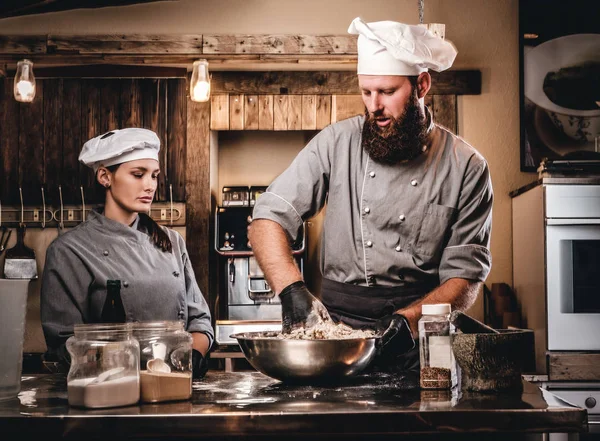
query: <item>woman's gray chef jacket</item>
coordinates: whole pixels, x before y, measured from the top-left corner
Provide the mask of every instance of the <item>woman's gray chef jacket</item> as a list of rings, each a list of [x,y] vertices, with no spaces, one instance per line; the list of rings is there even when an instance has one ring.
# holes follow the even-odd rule
[[[483,157],[465,141],[439,126],[434,125],[431,143],[417,159],[394,165],[382,164],[372,161],[360,145],[364,116],[358,116],[329,126],[317,134],[298,155],[288,169],[281,174],[258,199],[253,214],[253,219],[269,219],[279,223],[291,238],[295,237],[303,221],[317,213],[327,202],[321,249],[321,270],[324,277],[334,281],[365,286],[436,286],[451,278],[463,278],[484,282],[491,268],[490,239],[493,195],[488,166]]]
[[[184,320],[188,332],[204,332],[212,343],[214,335],[208,306],[197,284],[183,238],[173,230],[165,229],[173,245],[172,253],[164,252],[153,244],[147,232],[138,230],[139,218],[131,228],[95,212],[91,212],[85,222],[57,238],[48,248],[41,289],[41,320],[48,347],[56,349],[72,334],[74,324],[100,322],[102,310],[105,301],[107,280],[114,279],[121,280],[121,294],[127,321]]]

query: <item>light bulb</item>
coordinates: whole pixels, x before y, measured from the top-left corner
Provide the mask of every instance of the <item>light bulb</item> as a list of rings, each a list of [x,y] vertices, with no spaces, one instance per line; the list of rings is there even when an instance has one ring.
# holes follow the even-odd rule
[[[34,89],[33,85],[28,81],[27,81],[22,80],[17,83],[17,87],[16,85],[18,91],[21,96],[26,97],[32,94]]]
[[[16,100],[20,102],[32,102],[35,96],[36,89],[35,82],[35,78],[33,72],[33,63],[29,60],[24,59],[17,63],[17,70],[15,75],[13,92]]]
[[[206,59],[202,59],[194,62],[190,88],[190,97],[192,101],[205,102],[209,100],[210,94],[210,77],[208,69],[208,63]]]

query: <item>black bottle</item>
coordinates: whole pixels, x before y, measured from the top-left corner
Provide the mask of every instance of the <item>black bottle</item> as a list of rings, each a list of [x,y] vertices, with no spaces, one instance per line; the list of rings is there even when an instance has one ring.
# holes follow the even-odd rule
[[[126,319],[126,316],[120,293],[121,285],[121,280],[107,280],[107,294],[101,316],[102,323],[125,323]]]

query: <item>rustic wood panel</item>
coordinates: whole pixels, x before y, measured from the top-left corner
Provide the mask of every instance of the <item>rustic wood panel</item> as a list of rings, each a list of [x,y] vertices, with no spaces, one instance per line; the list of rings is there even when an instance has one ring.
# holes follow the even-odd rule
[[[186,233],[188,240],[194,238],[193,246],[188,246],[189,257],[193,267],[198,284],[205,298],[211,306],[215,303],[210,300],[209,281],[210,240],[211,202],[209,167],[210,161],[210,132],[209,128],[211,104],[194,102],[187,99],[187,135],[186,166],[185,170],[187,199],[186,204],[187,221],[186,226]]]
[[[244,130],[259,130],[259,108],[258,95],[246,95],[244,101]]]
[[[299,35],[300,47],[300,52],[303,54],[352,54],[357,52],[357,35],[334,35],[326,36],[304,35]]]
[[[274,104],[273,95],[259,95],[259,130],[273,130],[274,126]]]
[[[2,173],[0,173],[0,183],[2,186],[0,196],[0,201],[6,205],[10,204],[15,206],[19,199],[18,189],[19,181],[19,153],[18,155],[19,137],[20,107],[13,97],[13,78],[6,78],[0,81],[1,86],[0,89],[0,164],[2,167]]]
[[[43,119],[44,85],[44,81],[36,81],[36,97],[32,103],[19,103],[20,110],[19,113],[19,141],[18,146],[19,150],[18,154],[19,160],[19,184],[22,188],[24,203],[29,205],[41,203],[41,187],[44,180],[44,128]]]
[[[302,109],[301,130],[316,130],[316,108],[317,100],[316,95],[302,95]]]
[[[316,118],[316,129],[322,129],[331,123],[331,95],[317,95]]]
[[[18,36],[0,35],[0,53],[5,54],[14,54],[18,55],[27,54],[41,54],[47,52],[46,37],[45,35],[26,36]]]
[[[211,83],[211,89],[213,93],[280,94],[284,88],[286,93],[291,94],[359,94],[357,74],[353,71],[332,71],[328,72],[308,71],[278,71],[260,72],[256,71],[232,72],[213,72]],[[463,71],[445,71],[441,73],[432,72],[432,86],[428,94],[435,95],[450,95],[481,94],[481,72],[474,70],[465,70]]]
[[[355,94],[359,92],[357,78],[355,72],[286,72],[273,71],[269,72],[212,72],[211,89],[214,93],[237,93],[260,94],[316,94],[333,93],[346,94],[351,93]]]
[[[287,130],[288,119],[287,117],[288,111],[289,95],[275,95],[274,98],[274,130]]]
[[[49,80],[44,80],[43,120],[44,140],[45,149],[44,151],[45,177],[44,181],[46,202],[49,203],[52,195],[56,195],[56,191],[61,183],[61,178],[63,174],[63,112],[62,108],[63,102],[63,80],[59,79]]]
[[[229,98],[229,126],[230,130],[244,130],[244,95],[230,95]]]
[[[159,79],[145,79],[139,81],[139,86],[142,99],[142,121],[143,127],[155,132],[159,138],[161,143],[161,149],[159,153],[159,161],[161,172],[158,176],[157,189],[155,196],[155,201],[167,201],[169,195],[167,187],[167,157],[168,151],[166,133],[166,118],[167,94],[166,81]]]
[[[332,95],[332,102],[331,123],[336,122],[358,115],[364,114],[365,110],[365,106],[361,96],[359,95]]]
[[[147,78],[186,78],[186,68],[153,66],[140,66],[105,64],[92,64],[90,65],[56,66],[50,67],[35,67],[35,75],[37,79],[52,78],[100,78],[107,79],[111,78],[115,79],[134,78],[140,79]]]
[[[162,54],[166,53],[173,54],[202,54],[202,35],[147,35],[131,34],[123,35],[112,34],[110,35],[48,35],[47,45],[48,49],[56,53],[64,53],[93,54],[97,53],[106,54]]]
[[[302,130],[302,95],[290,95],[288,101],[287,128],[289,130]]]
[[[203,35],[203,54],[280,54],[284,53],[289,54],[300,54],[300,40],[299,36],[287,35]]]
[[[210,129],[213,130],[229,130],[229,96],[226,94],[211,94]]]
[[[100,92],[101,86],[101,82],[97,80],[82,80],[81,93],[82,105],[81,109],[82,113],[82,123],[81,127],[82,131],[81,139],[83,143],[92,138],[100,134],[101,130]],[[96,189],[96,180],[93,171],[83,164],[79,164],[79,182],[85,189],[86,195],[89,195],[90,202],[99,203],[103,203],[103,192]],[[80,198],[78,188],[74,194],[63,191],[63,198],[66,203],[77,203]]]
[[[71,200],[75,200],[74,195],[76,195],[80,185],[80,181],[79,170],[80,164],[78,160],[79,154],[86,139],[82,139],[83,120],[81,116],[83,112],[82,103],[82,87],[81,80],[71,79],[65,79],[63,83],[62,97],[60,103],[63,116],[62,121],[62,173],[60,177],[60,182],[63,191],[63,195],[69,195]],[[53,188],[49,186],[48,191],[56,206],[60,203],[58,188]],[[89,168],[85,167],[86,176],[94,174]],[[45,120],[45,125],[52,124],[50,120]],[[54,148],[53,146],[47,143],[47,148]],[[92,196],[88,190],[85,195]]]
[[[142,110],[143,112],[141,89],[141,81],[137,79],[124,79],[120,81],[121,91],[120,101],[121,105],[119,120],[119,128],[142,127],[143,125],[143,119]]]
[[[433,105],[433,111],[434,121],[455,133],[457,132],[457,109],[456,96],[452,95],[435,95],[432,97]]]
[[[549,371],[549,380],[554,381],[596,381],[600,380],[600,354],[596,353],[555,352],[548,353]]]
[[[167,82],[167,138],[168,160],[167,166],[168,182],[172,186],[173,194],[173,200],[180,202],[185,201],[185,180],[186,138],[187,123],[186,88],[186,81],[182,79],[170,79],[165,81]]]

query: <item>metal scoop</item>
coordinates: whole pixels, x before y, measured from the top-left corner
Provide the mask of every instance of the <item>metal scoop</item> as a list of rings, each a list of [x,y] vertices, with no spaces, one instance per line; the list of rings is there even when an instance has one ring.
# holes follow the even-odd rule
[[[148,360],[146,366],[148,371],[152,372],[169,373],[171,372],[171,368],[164,360],[166,353],[166,345],[163,343],[152,343],[153,358]]]

